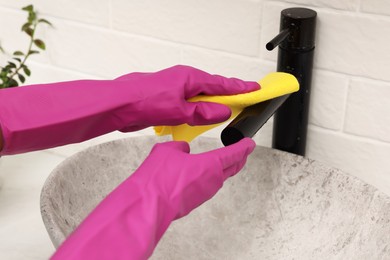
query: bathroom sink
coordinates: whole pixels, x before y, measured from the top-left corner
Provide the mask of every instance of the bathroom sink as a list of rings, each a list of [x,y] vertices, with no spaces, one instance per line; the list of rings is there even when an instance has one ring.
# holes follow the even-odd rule
[[[239,174],[229,179],[216,196],[192,212],[187,216],[172,223],[157,247],[151,259],[340,259],[390,259],[390,198],[373,187],[350,175],[310,159],[268,148],[258,146],[249,158],[246,166]],[[136,169],[143,162],[154,143],[166,140],[157,137],[145,136],[114,141],[89,148],[67,159],[52,172],[44,185],[41,196],[41,212],[47,230],[54,245],[58,246],[105,196]],[[193,154],[223,146],[218,139],[200,137],[191,143]]]

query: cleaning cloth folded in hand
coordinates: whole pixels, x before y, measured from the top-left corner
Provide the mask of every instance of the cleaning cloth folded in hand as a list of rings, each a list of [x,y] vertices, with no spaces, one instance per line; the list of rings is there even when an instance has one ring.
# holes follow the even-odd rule
[[[298,91],[299,89],[299,84],[296,78],[291,74],[280,72],[275,72],[267,75],[262,79],[259,82],[261,89],[248,93],[235,95],[221,96],[210,96],[200,95],[187,100],[191,102],[199,102],[197,101],[220,103],[229,106],[232,111],[232,114],[229,120],[235,117],[246,107],[271,99]],[[172,135],[174,141],[185,141],[190,142],[199,135],[222,124],[223,123],[218,124],[199,126],[191,126],[187,124],[184,124],[176,126],[158,126],[154,127],[156,135]]]

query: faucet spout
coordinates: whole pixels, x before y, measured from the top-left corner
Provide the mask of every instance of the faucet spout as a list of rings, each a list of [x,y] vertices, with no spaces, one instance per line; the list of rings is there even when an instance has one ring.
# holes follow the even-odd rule
[[[282,43],[290,34],[290,30],[289,29],[285,29],[283,30],[269,42],[266,44],[266,48],[268,51],[272,51],[275,47]]]

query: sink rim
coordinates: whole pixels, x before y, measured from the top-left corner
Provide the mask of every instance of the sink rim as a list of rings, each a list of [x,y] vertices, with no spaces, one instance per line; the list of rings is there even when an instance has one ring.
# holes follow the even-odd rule
[[[41,196],[41,212],[44,223],[50,237],[54,245],[57,247],[61,243],[56,241],[63,241],[65,238],[65,232],[59,233],[58,231],[57,233],[49,232],[49,228],[50,229],[62,230],[60,226],[55,222],[53,217],[49,214],[45,214],[45,209],[44,200],[48,198],[45,198],[44,194],[49,194],[44,191],[50,190],[50,185],[56,178],[57,174],[61,173],[60,169],[70,161],[72,161],[76,158],[81,157],[86,154],[100,147],[104,147],[108,145],[112,145],[116,143],[126,143],[130,140],[151,139],[157,142],[164,142],[170,140],[166,138],[157,137],[153,136],[141,136],[139,137],[131,137],[115,140],[90,147],[71,156],[67,158],[58,165],[52,172],[47,179],[42,189]],[[281,151],[266,147],[261,146],[257,146],[256,149],[263,149],[271,153],[275,154],[279,156],[286,156],[289,158],[293,158],[302,160],[306,160],[314,162],[319,165],[330,170],[334,170],[335,172],[349,176],[351,178],[356,180],[361,183],[369,186],[375,189],[376,192],[381,192],[376,188],[369,184],[354,176],[344,172],[334,167],[328,166],[321,162],[297,155]],[[200,137],[204,141],[211,140],[215,143],[216,138]],[[386,195],[388,203],[390,203],[390,198]]]

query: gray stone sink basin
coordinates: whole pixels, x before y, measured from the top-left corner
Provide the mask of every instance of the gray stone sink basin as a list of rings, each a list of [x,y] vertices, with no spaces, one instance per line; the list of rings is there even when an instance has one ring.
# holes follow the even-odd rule
[[[247,164],[241,173],[229,179],[215,197],[198,208],[186,217],[176,221],[171,225],[156,249],[151,259],[229,259],[233,260],[250,259],[390,259],[390,199],[384,194],[354,177],[310,159],[258,146],[250,157]],[[44,222],[53,244],[57,247],[107,194],[138,167],[147,155],[154,143],[164,141],[155,137],[138,137],[114,141],[89,148],[67,159],[52,172],[44,185],[41,196],[41,211]],[[218,139],[199,138],[191,144],[193,154],[223,146]]]

